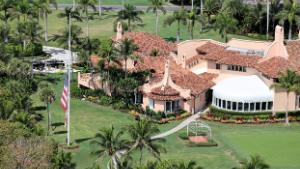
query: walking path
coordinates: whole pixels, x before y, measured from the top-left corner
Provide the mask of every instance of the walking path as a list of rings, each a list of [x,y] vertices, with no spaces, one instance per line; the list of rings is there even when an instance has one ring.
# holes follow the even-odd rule
[[[191,116],[185,120],[175,127],[170,130],[167,131],[163,133],[161,133],[155,136],[152,136],[151,139],[154,139],[163,138],[175,133],[180,130],[187,126],[189,123],[195,120],[200,117],[200,115],[204,113],[205,111],[206,110],[202,111],[201,111]]]

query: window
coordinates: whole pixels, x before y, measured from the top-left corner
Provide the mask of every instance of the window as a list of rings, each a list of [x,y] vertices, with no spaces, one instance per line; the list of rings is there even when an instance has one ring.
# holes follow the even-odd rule
[[[227,70],[235,71],[246,72],[246,67],[242,66],[234,65],[227,65]]]
[[[235,102],[233,102],[232,106],[233,110],[236,110],[237,108],[237,103]]]
[[[238,111],[242,111],[243,109],[243,103],[239,102],[238,105]]]
[[[266,102],[262,102],[262,110],[266,110],[267,106],[266,108]]]
[[[216,64],[216,69],[221,69],[221,65],[220,64]]]
[[[244,111],[249,111],[249,103],[244,103]]]
[[[256,111],[260,110],[261,108],[261,103],[260,102],[256,102],[255,109],[256,107]]]
[[[226,101],[224,100],[222,100],[222,108],[226,108]]]
[[[219,101],[218,106],[219,107],[221,107],[221,99],[218,99],[218,103]]]
[[[231,107],[231,101],[227,101],[227,109],[229,109],[230,111]]]
[[[250,103],[250,111],[254,111],[255,103]]]
[[[296,101],[297,99],[297,107],[300,108],[300,95],[298,95]]]
[[[150,109],[154,109],[155,107],[155,101],[153,99],[149,99],[149,107]]]
[[[268,110],[272,110],[273,104],[273,102],[268,102]]]
[[[136,102],[134,103],[138,104],[142,104],[143,102],[143,94],[138,92],[138,94],[137,92],[135,98],[136,96],[135,100],[136,98]]]

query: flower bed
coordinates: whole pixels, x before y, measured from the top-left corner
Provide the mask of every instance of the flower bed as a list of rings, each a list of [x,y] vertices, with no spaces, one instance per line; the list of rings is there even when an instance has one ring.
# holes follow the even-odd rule
[[[219,109],[215,107],[211,106],[209,112],[207,113],[203,116],[201,118],[206,120],[219,122],[224,123],[246,124],[258,124],[271,123],[275,123],[284,122],[285,120],[285,113],[283,112],[277,112],[273,117],[272,112],[233,112]],[[300,111],[295,111],[297,112],[289,112],[289,119],[291,122],[298,121],[300,120]]]
[[[189,136],[195,136],[192,134],[191,133],[188,137],[187,134],[184,132],[182,132],[178,134],[178,137],[184,141],[185,141],[186,145],[189,147],[213,147],[218,146],[217,142],[216,142],[212,139],[211,138],[206,142],[198,142],[198,143],[190,141]],[[207,134],[203,133],[202,132],[202,136]]]

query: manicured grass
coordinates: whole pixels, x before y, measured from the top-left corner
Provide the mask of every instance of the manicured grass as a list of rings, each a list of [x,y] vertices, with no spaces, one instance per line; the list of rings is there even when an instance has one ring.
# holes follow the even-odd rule
[[[300,155],[300,143],[299,145],[300,135],[299,124],[294,124],[290,127],[286,127],[282,124],[268,125],[233,125],[213,123],[208,123],[212,128],[214,140],[218,142],[219,147],[187,147],[183,141],[175,134],[167,137],[164,145],[167,150],[167,154],[162,154],[162,159],[185,160],[194,160],[203,167],[209,169],[229,169],[238,165],[238,161],[249,157],[250,155],[259,154],[271,165],[272,169],[295,169],[300,167],[300,163],[298,159]],[[116,111],[110,108],[97,105],[76,99],[72,99],[71,126],[71,132],[72,140],[82,139],[93,136],[99,129],[113,125],[117,130],[121,130],[125,126],[135,121],[127,114],[122,112]],[[95,148],[90,145],[88,141],[80,143],[80,150],[73,153],[74,160],[77,164],[77,168],[83,169],[91,165],[97,158],[90,155],[91,150]],[[54,114],[54,122],[63,122],[64,114],[59,105],[59,100],[63,82],[61,76],[56,76],[58,80],[54,86],[56,93],[58,99],[51,105],[51,110]],[[159,125],[160,131],[167,131],[181,122],[174,122],[163,125]],[[65,143],[66,134],[54,134],[52,137],[60,143]],[[107,159],[99,159],[98,161],[103,168],[106,168]],[[154,159],[146,152],[144,157],[145,161]],[[137,163],[139,153],[133,153],[134,162]],[[67,130],[63,126],[56,128],[55,132]],[[41,105],[41,104],[34,95],[33,99],[36,105]],[[42,124],[46,127],[46,120]],[[184,128],[181,132],[185,132]]]
[[[127,3],[135,5],[147,5],[151,4],[149,2],[149,0],[124,0],[125,3]],[[101,0],[102,4],[105,5],[122,5],[122,0]],[[73,4],[73,0],[57,0],[57,3],[64,4]],[[96,0],[97,2],[98,5],[98,0]]]
[[[90,37],[97,38],[109,38],[115,35],[115,33],[113,30],[113,23],[116,19],[116,13],[112,12],[105,12],[103,16],[100,19],[97,15],[94,20],[90,21]],[[56,34],[62,31],[66,27],[67,23],[66,18],[58,18],[57,15],[60,11],[55,11],[49,15],[49,36]],[[143,24],[135,25],[133,31],[147,32],[151,33],[155,33],[155,17],[153,13],[146,13],[140,16],[143,20]],[[161,14],[160,18],[159,23],[160,36],[168,40],[176,40],[177,24],[175,23],[170,26],[164,26],[163,23],[165,18],[172,13],[168,13],[165,15]],[[200,32],[200,28],[199,24],[195,24],[194,38],[199,39],[212,39],[220,41],[225,41],[214,29],[203,31],[205,32]],[[181,25],[181,39],[186,40],[190,38],[186,25]],[[85,36],[86,29],[84,21],[80,23],[74,23],[82,27],[83,32],[83,36]],[[237,35],[233,35],[229,34],[229,39],[233,37],[238,38],[248,39],[252,39],[252,38],[244,36]],[[43,27],[43,20],[41,20],[41,24]]]

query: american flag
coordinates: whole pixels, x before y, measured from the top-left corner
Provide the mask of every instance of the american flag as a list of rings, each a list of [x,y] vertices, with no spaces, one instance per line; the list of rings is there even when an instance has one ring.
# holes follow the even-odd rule
[[[69,79],[68,75],[68,71],[67,70],[64,81],[64,85],[61,97],[61,106],[63,110],[65,113],[65,126],[67,123],[67,119],[68,103],[68,77]]]

